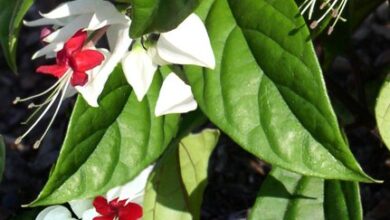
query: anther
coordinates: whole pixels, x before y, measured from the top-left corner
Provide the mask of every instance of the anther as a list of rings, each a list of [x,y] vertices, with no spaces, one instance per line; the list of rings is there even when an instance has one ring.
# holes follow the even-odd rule
[[[18,137],[15,141],[15,142],[13,143],[17,145],[21,143],[22,139],[22,137]]]
[[[20,100],[21,98],[20,97],[16,97],[13,102],[13,104],[17,104]]]
[[[331,35],[334,30],[335,29],[331,26],[328,30],[327,34],[330,35]]]
[[[33,149],[38,149],[41,143],[40,139],[39,141],[36,141],[33,146]]]
[[[310,25],[311,30],[312,29],[314,29],[318,26],[318,22],[317,21],[313,21]]]

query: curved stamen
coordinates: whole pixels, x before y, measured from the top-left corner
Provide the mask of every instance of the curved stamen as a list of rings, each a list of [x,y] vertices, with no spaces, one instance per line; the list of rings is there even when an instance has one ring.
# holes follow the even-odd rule
[[[39,140],[34,143],[33,148],[36,149],[38,148],[43,139],[46,135],[53,123],[59,111],[61,105],[64,99],[65,95],[70,83],[71,76],[70,74],[66,82],[65,86],[62,90],[60,99],[58,103],[54,113],[49,123],[44,132],[40,138]]]
[[[61,90],[58,90],[58,92],[56,92],[50,100],[50,102],[49,102],[44,110],[38,118],[30,127],[26,132],[15,140],[15,144],[19,144],[25,136],[26,136],[33,130],[46,114],[57,99],[57,98],[59,95]],[[60,81],[63,82],[57,87],[62,88],[63,88],[64,85],[67,85],[69,84],[71,76],[71,74],[67,73],[65,78],[67,79],[64,84],[64,81]],[[64,93],[60,96],[62,97]],[[36,114],[36,112],[32,113],[35,114]],[[40,107],[39,109],[36,109],[39,111]],[[28,119],[31,120],[31,118]],[[34,146],[35,148],[35,143]]]
[[[25,102],[42,96],[45,95],[53,90],[58,88],[58,85],[62,82],[65,77],[63,76],[54,84],[50,87],[44,91],[35,95],[28,97],[24,98],[16,97],[14,101],[13,100],[13,104],[16,104],[21,102]]]

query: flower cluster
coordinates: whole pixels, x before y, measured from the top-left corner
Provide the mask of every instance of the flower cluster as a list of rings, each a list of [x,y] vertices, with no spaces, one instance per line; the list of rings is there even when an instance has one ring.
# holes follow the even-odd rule
[[[48,44],[35,53],[32,58],[44,57],[49,58],[56,58],[56,64],[42,66],[37,69],[37,73],[48,74],[58,78],[57,83],[47,90],[39,94],[26,98],[16,98],[15,103],[28,101],[49,94],[47,100],[41,104],[30,103],[29,107],[38,109],[33,115],[38,112],[43,112],[24,135],[19,137],[16,142],[20,142],[39,122],[57,100],[59,100],[54,115],[42,137],[34,146],[38,147],[53,121],[64,98],[68,97],[78,92],[91,107],[99,107],[98,99],[109,76],[116,66],[121,63],[127,81],[133,88],[138,100],[142,101],[150,86],[158,66],[170,64],[196,65],[213,69],[216,64],[207,31],[201,19],[195,13],[189,16],[173,30],[163,33],[155,33],[144,36],[138,40],[129,38],[130,18],[118,11],[110,2],[102,0],[76,0],[62,4],[48,13],[41,13],[43,18],[33,21],[25,21],[26,26],[46,26],[42,32],[42,40]],[[184,113],[196,109],[197,105],[190,88],[182,79],[172,72],[165,79],[161,87],[155,110],[156,116],[174,113]],[[107,37],[109,49],[95,48],[96,44],[103,36]]]
[[[330,16],[335,19],[334,20],[332,24],[329,28],[328,31],[328,35],[329,35],[333,32],[334,28],[339,20],[344,21],[346,20],[342,17],[342,12],[343,12],[346,6],[348,0],[325,0],[320,4],[319,9],[321,10],[325,10],[321,17],[313,21],[310,25],[312,29],[316,28],[323,20],[329,16]],[[309,20],[311,20],[317,3],[317,0],[306,0],[301,4],[300,9],[302,14],[305,14],[307,11]]]
[[[150,174],[153,169],[153,165],[143,170],[137,177],[128,183],[122,186],[114,188],[108,191],[105,196],[98,196],[93,199],[87,199],[70,201],[69,204],[73,212],[77,217],[78,219],[87,220],[137,220],[142,218],[143,214],[142,204],[147,180]],[[50,206],[41,211],[35,220],[73,220],[72,213],[64,206],[57,205],[53,206]]]

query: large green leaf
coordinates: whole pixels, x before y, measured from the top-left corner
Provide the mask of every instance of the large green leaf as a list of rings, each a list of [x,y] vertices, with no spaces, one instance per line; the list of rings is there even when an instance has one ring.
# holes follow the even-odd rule
[[[121,69],[117,68],[109,80],[99,102],[100,108],[91,108],[81,97],[77,101],[70,122],[67,134],[57,163],[46,185],[32,206],[62,203],[75,199],[92,197],[101,194],[116,186],[124,184],[130,180],[161,155],[177,131],[179,116],[175,115],[155,118],[154,109],[162,79],[161,74],[156,74],[152,85],[147,95],[142,102],[138,102],[135,95],[127,84]]]
[[[0,134],[0,183],[2,179],[5,166],[6,152],[6,150],[4,140],[2,136]]]
[[[262,186],[255,204],[250,214],[250,219],[260,219],[269,220],[280,219],[319,220],[323,219],[334,220],[348,220],[352,219],[357,220],[362,219],[362,212],[360,204],[360,199],[358,185],[352,182],[343,182],[331,180],[325,180],[313,177],[306,177],[277,168],[275,168],[266,179]]]
[[[171,220],[191,220],[192,217],[189,211],[188,197],[181,181],[180,170],[178,159],[177,150],[176,150],[162,158],[156,168],[152,173],[146,186],[143,207],[143,219],[148,220],[155,220],[159,219],[164,220],[168,219]]]
[[[17,45],[19,33],[22,24],[22,20],[24,16],[33,3],[33,0],[0,0],[0,42],[3,49],[4,54],[8,64],[15,73],[17,71],[16,56]]]
[[[132,5],[132,21],[130,33],[131,37],[136,38],[140,37],[144,34],[157,31],[158,32],[162,32],[170,30],[174,28],[190,14],[194,10],[201,0],[130,0]]]
[[[350,151],[339,129],[337,120],[330,104],[319,65],[311,42],[307,40],[309,36],[308,30],[293,0],[276,1],[272,0],[204,0],[197,12],[204,18],[215,54],[217,67],[213,70],[185,66],[185,72],[199,105],[210,120],[248,151],[274,165],[306,175],[327,178],[370,182],[372,179],[363,172]]]
[[[203,199],[203,193],[205,188],[207,184],[207,180],[208,162],[212,152],[216,145],[218,141],[220,134],[218,130],[212,130],[208,129],[199,134],[190,135],[185,138],[180,142],[179,147],[179,153],[180,169],[183,183],[187,193],[189,196],[189,201],[188,201],[192,215],[195,220],[200,218],[200,211]]]
[[[325,219],[331,220],[335,219],[340,220],[363,220],[363,213],[361,204],[360,199],[359,185],[355,182],[350,182],[330,180],[326,180],[324,183],[324,207]]]
[[[200,210],[202,202],[203,194],[206,185],[208,165],[208,159],[217,143],[219,136],[219,131],[207,129],[198,134],[191,134],[182,139],[177,146],[173,146],[172,150],[166,152],[155,169],[150,178],[146,188],[146,192],[144,202],[144,214],[143,219],[148,220],[166,219],[173,220],[200,219]]]
[[[390,83],[389,79],[386,79],[383,84],[380,92],[376,102],[375,110],[375,114],[379,131],[383,141],[388,148],[389,150],[390,148]]]

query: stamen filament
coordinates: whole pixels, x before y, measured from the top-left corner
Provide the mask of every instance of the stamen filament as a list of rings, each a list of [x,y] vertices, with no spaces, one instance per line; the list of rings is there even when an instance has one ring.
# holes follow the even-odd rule
[[[25,133],[16,139],[15,144],[19,144],[22,140],[25,137],[33,130],[46,114],[57,99],[59,95],[61,90],[60,89],[64,86],[62,86],[64,82],[63,79],[66,79],[66,84],[64,85],[69,85],[70,79],[72,75],[71,72],[69,72],[63,76],[59,81],[63,82],[58,86],[59,90],[57,88],[56,91],[58,91],[54,93],[53,97],[48,99],[50,101],[44,110],[38,118],[30,127]],[[44,106],[40,106],[33,114],[34,115]],[[32,116],[31,115],[28,119],[28,121],[31,120]],[[65,93],[62,93],[61,97],[63,97]],[[35,148],[35,143],[34,146]]]
[[[54,113],[49,123],[41,137],[34,145],[33,148],[36,149],[38,148],[41,142],[46,135],[53,123],[58,113],[65,96],[67,90],[69,86],[70,82],[71,75],[70,74],[66,82],[65,86],[62,91],[61,94],[61,96]]]
[[[329,13],[329,12],[333,10],[334,6],[337,4],[338,0],[335,0],[329,7],[323,15],[318,20],[317,18],[317,23],[320,23],[325,17],[326,19],[326,17]]]
[[[337,16],[331,27],[330,27],[328,31],[328,35],[329,35],[333,32],[334,28],[336,25],[338,21],[339,20],[341,19],[342,21],[341,13],[344,9],[346,6],[347,0],[343,0],[338,9],[337,10],[339,11]]]
[[[339,21],[343,21],[345,23],[346,19],[342,17],[342,13],[344,10],[346,6],[348,0],[321,0],[323,1],[319,7],[320,11],[326,9],[324,13],[319,18],[315,20],[310,23],[310,28],[313,29],[317,27],[320,23],[324,21],[324,19],[330,16],[330,19],[334,19],[331,26],[329,27],[328,34],[330,34],[333,32],[334,28],[338,22]],[[308,13],[308,20],[311,20],[315,7],[316,4],[318,0],[305,0],[300,6],[299,8],[302,14]]]
[[[16,97],[14,101],[13,100],[13,104],[16,104],[20,102],[25,102],[42,96],[45,95],[54,89],[56,89],[59,84],[63,81],[64,77],[64,76],[62,77],[54,84],[49,88],[42,92],[32,96],[24,98]]]

